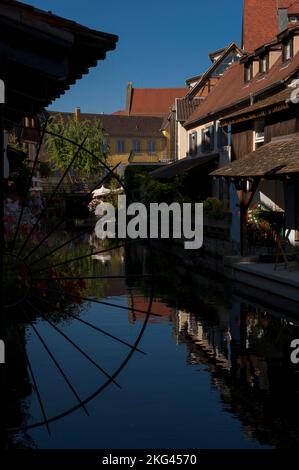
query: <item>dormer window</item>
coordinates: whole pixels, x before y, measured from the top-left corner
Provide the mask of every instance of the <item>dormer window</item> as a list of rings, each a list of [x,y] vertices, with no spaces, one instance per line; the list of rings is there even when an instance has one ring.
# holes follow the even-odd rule
[[[290,15],[289,18],[289,23],[295,24],[299,22],[299,15]]]
[[[253,76],[253,62],[251,61],[245,64],[244,73],[244,77],[245,83],[250,82],[252,80]]]
[[[293,57],[293,38],[290,38],[284,42],[283,45],[283,62],[285,62],[289,60]]]
[[[269,55],[267,54],[265,54],[261,56],[259,62],[259,72],[262,73],[266,73],[269,69]]]

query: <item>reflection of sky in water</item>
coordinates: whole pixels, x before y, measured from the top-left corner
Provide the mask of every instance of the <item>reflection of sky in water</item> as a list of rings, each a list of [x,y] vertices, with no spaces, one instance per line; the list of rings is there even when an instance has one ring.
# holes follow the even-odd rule
[[[116,379],[121,384],[121,390],[112,384],[86,407],[90,414],[89,418],[80,410],[58,422],[51,425],[51,437],[48,436],[45,429],[39,429],[29,432],[39,447],[103,447],[177,447],[226,448],[230,447],[253,448],[259,447],[258,443],[247,436],[241,424],[235,416],[225,411],[217,389],[211,389],[211,373],[205,366],[198,364],[191,366],[186,363],[186,345],[177,344],[173,335],[173,324],[162,322],[148,325],[139,347],[147,353],[146,357],[136,352],[124,370]],[[41,322],[38,329],[48,337],[48,345],[66,371],[81,396],[86,396],[103,383],[104,377],[78,353],[45,324]],[[111,373],[125,357],[128,351],[125,347],[76,322],[71,322],[63,325],[63,330]],[[28,346],[34,367],[43,370],[45,380],[41,380],[41,392],[45,399],[48,413],[57,412],[57,402],[62,412],[75,401],[54,366],[49,368],[49,361],[37,340],[30,334]],[[83,318],[110,332],[117,332],[118,336],[129,342],[133,342],[139,331],[142,323],[128,323],[128,313],[104,306],[90,305]],[[40,410],[35,396],[30,401],[30,411],[35,416]],[[127,296],[120,296],[116,298],[104,299],[122,305],[127,305]]]
[[[239,301],[224,307],[222,300],[214,302],[209,288],[207,298],[204,287],[199,283],[196,290],[189,286],[194,295],[194,310],[182,308],[182,293],[176,287],[166,283],[153,300],[152,312],[161,316],[151,316],[139,346],[147,355],[136,352],[116,379],[121,389],[112,383],[86,406],[89,417],[81,409],[50,425],[51,433],[49,437],[45,427],[30,430],[29,434],[39,448],[257,448],[270,446],[272,429],[269,421],[261,434],[264,423],[258,411],[259,403],[250,391],[269,394],[269,371],[263,353],[256,354],[251,350],[240,354],[242,343],[262,349],[267,345],[267,332],[273,333],[277,320],[272,324],[271,317],[250,307],[243,308]],[[133,345],[140,332],[146,315],[130,309],[147,310],[149,301],[143,295],[139,285],[128,289],[125,280],[101,281],[103,285],[97,291],[97,299],[124,307],[120,310],[114,306],[86,303],[79,317]],[[99,371],[56,331],[44,321],[38,320],[35,325],[82,400],[92,394],[107,381],[106,375]],[[51,417],[78,404],[76,399],[32,330],[27,327],[27,349],[45,405],[47,416]],[[128,347],[71,318],[57,325],[67,335],[109,374],[113,374],[131,351]],[[100,266],[100,274],[124,274],[123,251],[120,256],[114,256],[106,264],[95,258],[93,262]],[[34,392],[26,401],[29,424],[42,418],[37,396]],[[92,297],[92,287],[87,296]],[[196,298],[199,291],[202,298]]]

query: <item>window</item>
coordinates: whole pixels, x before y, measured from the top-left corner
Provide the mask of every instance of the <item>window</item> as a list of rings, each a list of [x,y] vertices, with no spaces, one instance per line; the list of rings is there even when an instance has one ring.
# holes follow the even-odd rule
[[[250,81],[253,77],[253,63],[252,61],[246,64],[245,63],[244,74],[244,80],[246,83]]]
[[[293,57],[293,38],[289,39],[285,42],[283,44],[283,61],[285,62],[289,60]]]
[[[267,54],[265,54],[261,56],[259,62],[259,72],[262,73],[266,73],[268,71],[269,67],[269,55]]]
[[[264,145],[265,140],[264,127],[265,127],[264,120],[259,120],[255,122],[254,131],[254,150],[255,150]]]
[[[299,22],[299,15],[290,15],[289,18],[289,22],[291,23],[295,23]]]
[[[108,138],[104,138],[101,143],[100,145],[101,149],[101,152],[104,153],[104,154],[109,152],[109,140]]]
[[[125,140],[118,140],[117,143],[117,152],[118,154],[125,153]]]
[[[150,140],[149,142],[148,140],[148,153],[151,154],[155,154],[156,152],[156,142],[154,140]]]
[[[213,125],[207,128],[203,129],[202,130],[202,144],[201,142],[202,153],[208,153],[214,150],[214,127]]]
[[[197,131],[195,131],[189,134],[189,155],[192,156],[196,155],[197,153],[198,146]]]
[[[133,152],[136,153],[140,153],[141,151],[141,142],[138,140],[134,140],[133,143]]]

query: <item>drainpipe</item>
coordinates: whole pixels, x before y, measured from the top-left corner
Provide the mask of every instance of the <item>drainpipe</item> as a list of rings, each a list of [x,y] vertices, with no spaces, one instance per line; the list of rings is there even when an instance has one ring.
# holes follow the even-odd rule
[[[4,214],[4,122],[3,124],[4,116],[5,90],[5,86],[3,80],[0,79],[0,156],[1,160],[0,163],[1,171],[0,175],[1,181],[0,180],[1,190],[0,188],[1,193],[0,202],[1,206],[0,223],[2,225],[0,229],[1,231],[1,245],[0,266],[1,272],[0,276],[1,287],[0,285],[1,293],[1,300],[2,306],[4,303],[3,276],[3,261],[4,239],[4,222],[3,218]],[[0,368],[0,385],[2,390],[5,390],[5,365],[1,363]],[[0,328],[0,339],[2,340],[4,333],[4,322],[3,313],[1,313]],[[0,437],[6,447],[7,436],[3,428],[0,432]]]
[[[4,121],[3,123],[4,115],[5,91],[5,85],[3,80],[0,80],[0,153],[0,157],[1,161],[0,168],[1,166],[0,177],[1,184],[0,195],[1,204],[0,213],[0,219],[3,225],[4,208]],[[4,244],[4,233],[3,226],[2,224],[1,231],[1,249],[3,254]],[[2,276],[3,272],[2,267],[2,256],[1,258],[1,286],[3,285],[2,280]]]

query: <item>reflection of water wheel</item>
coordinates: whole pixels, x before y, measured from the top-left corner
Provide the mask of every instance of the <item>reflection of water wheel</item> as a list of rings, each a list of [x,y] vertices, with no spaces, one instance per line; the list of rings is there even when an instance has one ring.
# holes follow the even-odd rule
[[[39,161],[40,151],[43,139],[49,132],[45,125],[40,134],[40,140],[20,210],[15,215],[13,229],[6,238],[5,277],[7,299],[3,318],[6,331],[10,331],[7,348],[17,345],[18,364],[23,363],[37,405],[32,415],[21,422],[9,422],[8,427],[12,430],[33,428],[45,425],[49,429],[49,423],[62,418],[79,409],[83,409],[87,413],[86,405],[111,384],[119,386],[116,380],[135,352],[144,353],[138,347],[151,312],[153,288],[149,296],[147,308],[139,312],[145,319],[133,338],[124,339],[125,321],[110,321],[115,330],[111,331],[83,317],[82,311],[91,305],[96,306],[98,316],[105,309],[109,308],[119,312],[134,310],[134,306],[121,304],[117,301],[105,300],[97,293],[102,284],[112,283],[118,279],[123,279],[130,293],[134,287],[134,279],[144,275],[152,277],[152,273],[125,273],[111,275],[107,266],[108,255],[114,254],[127,243],[116,242],[103,244],[100,249],[89,249],[76,254],[74,250],[75,245],[81,237],[90,233],[90,229],[81,230],[71,236],[65,232],[62,238],[60,234],[65,221],[64,215],[54,221],[48,218],[45,226],[44,220],[67,174],[72,168],[72,163],[64,173],[42,208],[36,213],[24,232],[23,220],[26,214],[29,191]],[[86,390],[82,396],[79,383],[73,383],[66,359],[71,352],[76,352],[81,369],[76,378],[83,378],[86,370],[90,378],[90,366],[100,378],[93,390]],[[117,354],[117,347],[121,346],[125,351],[118,359],[114,357],[112,372],[88,351],[89,339],[93,334],[97,335],[97,349],[106,359]],[[70,141],[74,148],[73,164],[80,150],[86,151],[91,158],[95,158],[107,173],[88,194],[101,185],[109,176],[120,182],[117,174],[95,155],[86,150],[82,144]],[[54,377],[53,370],[59,378],[56,385],[52,382],[49,386],[57,400],[57,410],[52,402],[48,412],[50,397],[46,392],[46,399],[43,392],[48,386],[48,381]],[[74,339],[71,333],[84,331],[82,344]],[[71,399],[66,398],[64,392],[56,391],[61,385],[61,390],[68,389]],[[105,258],[105,263],[100,262],[100,269],[94,267],[99,261],[99,257]],[[42,349],[44,353],[42,363],[40,357]],[[12,349],[8,356],[14,356]],[[131,327],[127,320],[127,328]],[[8,359],[7,367],[11,366]],[[13,358],[11,364],[16,364]],[[96,283],[95,289],[91,286]]]

